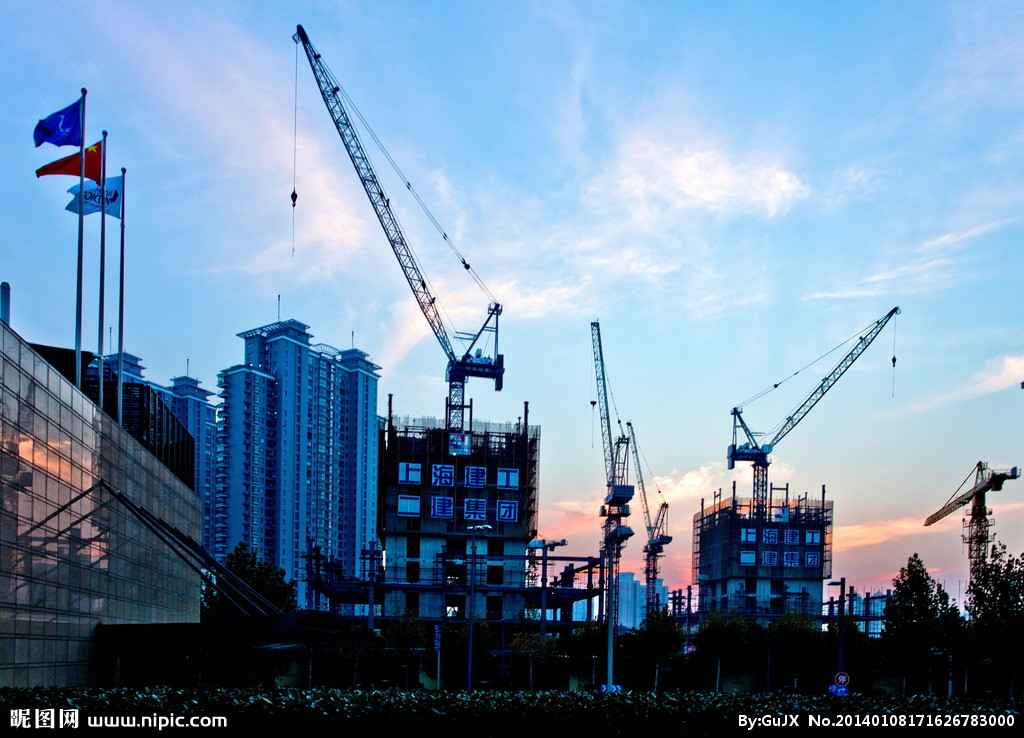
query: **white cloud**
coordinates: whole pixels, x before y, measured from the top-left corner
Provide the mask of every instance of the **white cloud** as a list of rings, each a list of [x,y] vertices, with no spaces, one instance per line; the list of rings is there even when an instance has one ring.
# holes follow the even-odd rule
[[[948,108],[952,102],[966,106],[979,102],[999,107],[1019,105],[1024,98],[1024,51],[1019,42],[1021,28],[1024,23],[1024,12],[1018,3],[1006,2],[984,3],[959,3],[955,5],[956,16],[950,20],[954,31],[952,44],[946,53],[947,63],[945,84],[940,88],[939,98],[942,105]]]
[[[590,314],[594,309],[592,301],[587,294],[592,280],[586,276],[573,283],[540,285],[533,288],[521,287],[515,279],[496,286],[495,293],[501,297],[504,307],[521,319],[536,319],[555,316],[568,317]]]
[[[861,165],[852,165],[833,174],[824,191],[820,193],[819,198],[827,210],[837,210],[845,206],[849,200],[871,200],[876,193],[882,187],[878,172],[874,168]]]
[[[1006,218],[981,225],[963,231],[948,233],[924,243],[916,250],[922,253],[937,250],[948,250],[952,247],[1016,222],[1018,218]]]
[[[925,533],[922,518],[914,517],[892,520],[874,521],[870,523],[836,526],[833,531],[833,547],[835,551],[844,551],[863,546],[868,546],[883,543],[889,543],[895,539],[910,535],[921,535]]]
[[[996,359],[989,361],[985,369],[974,377],[970,384],[954,391],[933,397],[923,402],[912,405],[905,409],[911,412],[918,412],[1001,391],[1013,387],[1019,386],[1024,377],[1024,356],[1004,356]]]
[[[889,267],[863,278],[852,287],[818,292],[808,295],[807,299],[844,299],[925,293],[949,288],[965,280],[964,265],[968,257],[964,256],[954,257],[953,253],[964,250],[970,241],[1018,221],[1017,217],[993,221],[961,231],[950,232],[928,240],[913,249],[908,263]]]
[[[630,138],[623,144],[610,168],[590,186],[596,191],[611,193],[625,204],[635,220],[642,222],[664,210],[703,209],[719,215],[758,214],[771,218],[810,194],[810,189],[793,173],[770,161],[739,161],[718,149],[687,150],[662,141],[648,139]]]

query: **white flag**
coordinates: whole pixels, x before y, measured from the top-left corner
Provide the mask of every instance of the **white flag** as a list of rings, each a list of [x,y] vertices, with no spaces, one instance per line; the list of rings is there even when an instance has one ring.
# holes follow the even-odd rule
[[[106,178],[106,214],[120,219],[122,215],[122,199],[123,177],[119,176]],[[85,184],[84,196],[84,214],[100,212],[101,208],[101,197],[99,185],[88,179]],[[65,207],[68,212],[78,213],[79,207],[79,193],[80,187],[77,183],[67,191],[74,196],[73,200]]]

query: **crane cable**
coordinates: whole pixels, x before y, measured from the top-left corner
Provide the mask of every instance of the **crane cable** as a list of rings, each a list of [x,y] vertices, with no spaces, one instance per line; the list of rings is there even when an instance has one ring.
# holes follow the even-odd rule
[[[806,365],[778,382],[759,392],[738,405],[737,407],[741,408],[757,400],[778,388],[783,384],[849,343],[855,339],[863,337],[863,334],[871,329],[871,328],[880,321],[875,321]],[[894,355],[892,359],[894,368],[896,361],[895,352],[895,334],[894,336]]]
[[[893,355],[891,360],[892,362],[892,392],[891,396],[895,397],[895,371],[897,359],[896,358],[896,322],[894,319],[892,323],[893,329]]]
[[[656,490],[663,503],[665,501],[664,496],[654,476],[654,473],[646,457],[638,443],[635,443],[635,431],[634,434],[634,445],[639,457],[647,468],[648,474],[648,479],[653,482]]]
[[[294,92],[293,133],[293,190],[290,197],[292,204],[292,245],[291,256],[294,257],[295,251],[295,243],[296,205],[298,197],[296,185],[297,179],[297,128],[299,55],[298,53],[299,45],[295,44],[295,69]]]
[[[424,213],[471,277],[492,302],[497,302],[494,296],[483,281],[459,251],[446,232],[405,175],[382,142],[344,89],[338,83],[338,93],[360,121],[364,129],[368,133],[420,207]]]
[[[977,465],[974,466],[965,479],[958,487],[950,496],[948,500],[944,503],[943,507],[948,504],[956,497],[971,478],[972,475],[976,475],[977,471]]]

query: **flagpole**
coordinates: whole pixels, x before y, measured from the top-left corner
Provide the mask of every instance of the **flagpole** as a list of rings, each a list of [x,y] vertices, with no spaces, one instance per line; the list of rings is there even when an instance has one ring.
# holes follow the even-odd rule
[[[126,169],[121,167],[122,179],[120,202],[120,251],[119,306],[118,329],[119,333],[118,350],[117,418],[119,425],[123,425],[123,367],[124,345],[124,303],[125,281],[125,226],[126,210],[124,201],[126,190]]]
[[[83,305],[84,240],[84,190],[85,168],[85,126],[86,88],[81,88],[80,125],[81,134],[80,151],[80,173],[78,241],[77,268],[76,303],[75,367],[76,388],[82,389],[81,354]]]
[[[105,227],[106,209],[106,174],[107,140],[108,133],[105,129],[102,133],[102,142],[103,146],[102,155],[100,191],[101,219],[100,250],[98,326],[98,377],[99,381],[98,398],[98,403],[101,410],[105,409],[104,402],[104,389],[105,369],[103,331],[104,326],[105,284],[105,239],[106,231]]]

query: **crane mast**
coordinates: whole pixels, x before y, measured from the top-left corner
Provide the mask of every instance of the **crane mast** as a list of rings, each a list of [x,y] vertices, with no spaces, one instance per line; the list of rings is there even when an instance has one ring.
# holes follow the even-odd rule
[[[618,598],[617,575],[622,549],[633,532],[624,521],[630,514],[628,504],[634,493],[634,487],[627,483],[629,438],[620,430],[618,438],[613,441],[607,387],[607,379],[603,355],[599,322],[593,321],[591,325],[597,389],[606,477],[606,496],[599,515],[604,518],[603,531],[603,547],[608,579],[608,601],[609,635],[618,624]]]
[[[610,487],[626,484],[628,438],[620,431],[618,438],[613,441],[610,412],[608,400],[606,375],[599,322],[595,321],[591,324],[597,391],[606,476],[606,484]]]
[[[875,322],[833,369],[788,417],[769,442],[759,444],[755,434],[748,427],[742,416],[742,407],[733,407],[732,414],[734,419],[733,442],[728,449],[727,455],[728,469],[734,469],[736,461],[749,461],[753,463],[753,495],[755,507],[762,510],[767,500],[769,455],[780,441],[794,429],[870,345],[893,316],[901,312],[898,305]],[[745,443],[738,444],[740,430],[747,439]]]
[[[502,312],[502,306],[496,302],[489,303],[487,316],[482,326],[471,338],[467,349],[460,354],[456,354],[437,307],[437,299],[430,289],[413,254],[342,100],[340,86],[300,24],[293,39],[302,45],[325,103],[353,165],[420,309],[447,358],[446,380],[449,385],[447,423],[449,430],[460,433],[464,430],[465,384],[469,377],[480,377],[494,380],[496,391],[502,390],[504,367],[503,357],[498,351],[498,319]],[[495,357],[472,356],[473,348],[485,333],[494,333]],[[464,267],[468,270],[470,266],[463,261]]]
[[[636,485],[639,488],[647,534],[647,542],[644,547],[645,560],[646,614],[649,617],[661,608],[657,590],[657,582],[659,571],[658,559],[663,556],[665,546],[673,540],[667,533],[667,518],[668,504],[663,499],[653,520],[651,516],[646,488],[643,478],[641,460],[632,422],[627,422],[628,438],[634,462]]]

